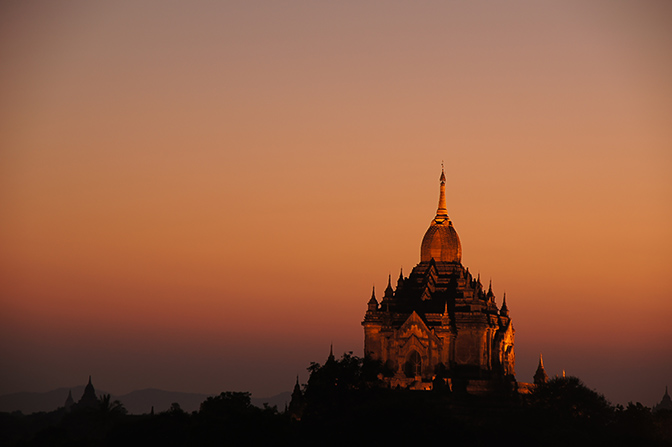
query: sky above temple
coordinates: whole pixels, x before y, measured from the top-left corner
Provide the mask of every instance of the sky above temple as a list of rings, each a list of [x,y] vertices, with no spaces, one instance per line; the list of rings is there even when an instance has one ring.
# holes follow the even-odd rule
[[[96,387],[119,394],[146,387],[209,393],[245,390],[260,398],[291,390],[296,374],[305,382],[310,361],[323,362],[329,352],[363,354],[362,320],[373,285],[381,293],[388,281],[419,262],[420,241],[436,211],[442,160],[446,167],[448,212],[461,239],[464,265],[492,286],[500,305],[504,291],[516,331],[517,380],[531,381],[541,352],[549,375],[574,374],[615,403],[657,403],[672,380],[672,4],[668,1],[528,1],[354,2],[4,1],[0,7],[0,394],[84,384],[91,374]]]

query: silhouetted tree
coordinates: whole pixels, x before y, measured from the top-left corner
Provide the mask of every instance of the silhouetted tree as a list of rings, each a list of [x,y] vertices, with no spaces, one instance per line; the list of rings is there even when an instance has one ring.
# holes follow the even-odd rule
[[[220,445],[224,444],[243,445],[258,445],[272,442],[276,445],[286,438],[286,431],[289,425],[288,420],[280,415],[275,407],[266,406],[262,409],[251,404],[251,394],[247,392],[223,392],[219,395],[209,398],[202,402],[196,420],[196,425],[193,438],[196,445]]]
[[[251,411],[253,407],[251,403],[251,393],[247,392],[222,392],[220,395],[207,398],[200,406],[200,415],[207,416],[211,416],[221,418],[245,413]]]
[[[306,396],[309,400],[313,395],[331,394],[337,391],[342,394],[348,390],[359,390],[371,388],[380,385],[380,379],[377,377],[382,373],[383,369],[381,362],[373,360],[368,357],[362,358],[352,355],[352,353],[344,353],[340,360],[330,359],[323,365],[313,362],[308,368],[310,375],[306,391]]]
[[[127,414],[127,410],[119,400],[112,401],[110,394],[105,394],[99,397],[99,401],[98,412],[105,417],[116,417]]]
[[[588,443],[592,440],[604,439],[609,433],[609,428],[614,419],[614,409],[603,395],[586,387],[580,379],[572,376],[551,378],[547,383],[538,384],[530,396],[529,401],[532,411],[529,416],[534,426],[544,438],[549,445],[562,445],[573,440],[584,440]]]
[[[167,412],[174,415],[183,415],[187,413],[183,410],[178,402],[173,402]]]
[[[650,408],[644,406],[638,402],[634,404],[630,401],[625,409],[619,405],[616,407],[615,416],[616,420],[615,429],[624,440],[628,440],[633,443],[639,441],[640,446],[644,440],[653,441],[656,429],[655,428],[653,416]]]
[[[382,364],[367,357],[361,358],[346,352],[340,359],[330,358],[325,364],[311,363],[309,368],[310,376],[305,390],[306,408],[300,423],[303,440],[319,439],[321,445],[397,445],[404,443],[433,442],[448,423],[446,401],[436,398],[438,394],[425,392],[413,392],[406,390],[391,390],[384,387],[381,379],[384,369]]]
[[[531,395],[531,400],[537,408],[551,412],[554,417],[603,423],[610,421],[613,415],[613,408],[603,395],[586,387],[580,379],[572,376],[566,377],[557,377],[544,384],[538,385]]]

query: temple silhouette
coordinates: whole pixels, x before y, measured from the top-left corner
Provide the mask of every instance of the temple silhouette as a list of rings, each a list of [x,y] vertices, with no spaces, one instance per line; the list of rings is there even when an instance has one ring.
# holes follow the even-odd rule
[[[388,374],[384,378],[388,386],[413,389],[432,389],[439,380],[451,387],[458,385],[471,393],[480,394],[487,393],[503,383],[515,386],[514,328],[504,295],[501,306],[498,306],[491,281],[486,291],[479,276],[475,278],[461,263],[462,251],[459,237],[447,212],[445,191],[446,177],[442,168],[440,179],[439,200],[437,212],[422,240],[420,252],[420,263],[415,266],[407,278],[401,272],[394,288],[390,276],[380,303],[373,292],[363,322],[365,356],[381,361]]]
[[[672,399],[669,395],[667,385],[665,389],[665,393],[663,396],[662,401],[657,404],[653,406],[653,412],[665,411],[669,411],[672,412]]]
[[[95,389],[92,383],[91,376],[89,376],[88,384],[86,386],[83,394],[79,401],[75,403],[72,396],[72,391],[70,390],[64,404],[64,408],[66,411],[97,408],[99,400],[96,394]]]

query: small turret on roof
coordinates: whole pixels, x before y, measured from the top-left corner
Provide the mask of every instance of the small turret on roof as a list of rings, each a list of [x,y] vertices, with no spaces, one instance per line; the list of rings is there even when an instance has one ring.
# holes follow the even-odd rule
[[[403,286],[404,281],[403,274],[403,268],[400,268],[400,273],[399,277],[397,281],[397,290],[399,290],[404,287]]]
[[[375,297],[375,285],[372,290],[372,294],[371,298],[368,303],[368,310],[371,311],[377,311],[378,309],[378,303]]]
[[[448,309],[448,302],[446,299],[444,306],[444,310],[441,318],[441,322],[442,326],[446,326],[450,325],[450,317]]]
[[[391,285],[391,275],[392,274],[388,275],[388,284],[384,292],[384,298],[392,298],[394,295],[394,291]]]
[[[509,316],[509,311],[506,302],[506,293],[504,293],[503,296],[503,301],[502,305],[500,309],[500,315],[503,316]]]
[[[477,275],[477,277],[474,283],[474,288],[476,293],[480,296],[483,292],[482,288],[483,288],[481,281],[481,278],[480,271]]]

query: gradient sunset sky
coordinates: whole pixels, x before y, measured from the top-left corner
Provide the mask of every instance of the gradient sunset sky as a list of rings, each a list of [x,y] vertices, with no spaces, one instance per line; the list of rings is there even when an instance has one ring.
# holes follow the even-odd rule
[[[407,274],[419,260],[420,241],[436,211],[442,160],[446,166],[448,212],[462,241],[463,264],[492,284],[499,305],[504,291],[516,329],[516,379],[531,382],[541,351],[550,376],[567,371],[618,404],[636,400],[651,407],[672,381],[672,1],[525,1],[386,1],[112,1],[25,1],[0,3],[0,394],[81,385],[92,375],[95,387],[117,394],[148,387],[206,393],[240,389],[260,398],[291,390],[297,373],[304,383],[310,361],[325,361],[331,342],[337,355],[349,350],[362,356],[364,314],[373,284],[382,293],[389,275]]]

